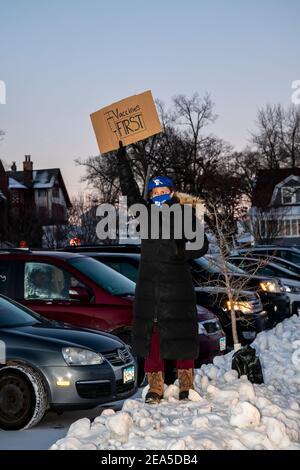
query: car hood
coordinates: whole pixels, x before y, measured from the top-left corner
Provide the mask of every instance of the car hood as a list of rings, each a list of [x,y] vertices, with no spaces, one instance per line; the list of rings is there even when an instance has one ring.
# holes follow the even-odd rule
[[[298,281],[293,279],[280,277],[279,279],[281,280],[283,284],[288,285],[294,286],[300,288],[300,281]]]
[[[198,292],[205,292],[214,294],[215,293],[219,293],[227,295],[228,290],[224,287],[215,286],[211,286],[207,285],[208,286],[199,286],[195,287],[195,291]],[[247,290],[243,290],[239,291],[235,289],[231,289],[235,294],[239,293],[239,297],[247,298],[246,297],[250,299],[248,300],[253,300],[257,298],[258,297],[256,293],[252,291]]]
[[[47,325],[42,324],[38,324],[31,326],[25,326],[13,328],[6,328],[1,330],[8,333],[21,341],[27,340],[33,344],[35,342],[52,343],[53,346],[62,347],[70,346],[87,348],[97,352],[108,352],[124,346],[124,344],[117,338],[106,333],[85,330],[78,328],[72,328],[59,326]]]

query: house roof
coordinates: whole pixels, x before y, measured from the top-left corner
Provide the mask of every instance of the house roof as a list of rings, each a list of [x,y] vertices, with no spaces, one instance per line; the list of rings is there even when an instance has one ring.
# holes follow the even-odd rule
[[[9,177],[9,183],[8,181],[9,187],[9,189],[28,189],[27,186],[26,186],[20,182],[16,179],[11,177]]]
[[[3,192],[0,190],[0,200],[7,200],[7,199]]]
[[[300,168],[283,168],[279,169],[267,169],[259,170],[257,176],[256,184],[253,193],[252,202],[252,206],[259,207],[266,207],[270,203],[273,193],[275,186],[291,175],[300,176]]]
[[[49,189],[53,187],[56,180],[58,180],[63,191],[68,208],[72,205],[67,191],[59,168],[50,169],[32,170],[32,184],[28,185],[25,178],[25,171],[8,171],[7,173],[9,177],[9,189],[27,189],[31,188],[36,189]]]
[[[31,187],[35,189],[48,188],[52,188],[60,170],[57,168],[52,169],[33,170],[32,175],[33,173],[33,179]],[[24,171],[8,171],[8,176],[12,179],[16,181],[17,183],[21,184],[23,188],[29,188],[28,184],[26,184],[25,179],[25,175]],[[15,184],[14,182],[11,183]]]

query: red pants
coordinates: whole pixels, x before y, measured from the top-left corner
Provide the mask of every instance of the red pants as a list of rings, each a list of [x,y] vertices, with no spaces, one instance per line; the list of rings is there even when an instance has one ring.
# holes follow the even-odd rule
[[[160,352],[159,331],[157,327],[158,326],[154,326],[151,341],[151,345],[149,357],[145,359],[145,373],[152,372],[164,371],[164,360],[160,358]],[[176,360],[176,369],[187,369],[194,368],[194,360]]]

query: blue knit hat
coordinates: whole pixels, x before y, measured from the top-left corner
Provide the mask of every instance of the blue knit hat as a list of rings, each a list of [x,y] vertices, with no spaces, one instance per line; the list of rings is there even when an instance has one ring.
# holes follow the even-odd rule
[[[148,191],[150,191],[155,188],[158,187],[165,187],[165,186],[170,188],[174,187],[174,184],[171,178],[164,176],[158,176],[149,180],[148,187]]]

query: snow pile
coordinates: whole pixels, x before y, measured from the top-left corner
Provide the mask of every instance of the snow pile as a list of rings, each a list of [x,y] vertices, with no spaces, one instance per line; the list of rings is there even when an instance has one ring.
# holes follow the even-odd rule
[[[195,390],[190,392],[189,401],[178,401],[178,384],[170,385],[165,391],[165,398],[160,405],[144,405],[145,388],[139,398],[126,400],[121,411],[106,410],[91,423],[86,417],[72,424],[66,437],[53,445],[51,449],[154,449],[158,450],[245,449],[300,449],[300,317],[294,316],[280,324],[270,331],[261,333],[253,344],[259,354],[263,369],[265,383],[261,385],[251,384],[245,375],[238,380],[236,371],[231,370],[232,353],[216,357],[213,364],[203,366],[195,374]]]

